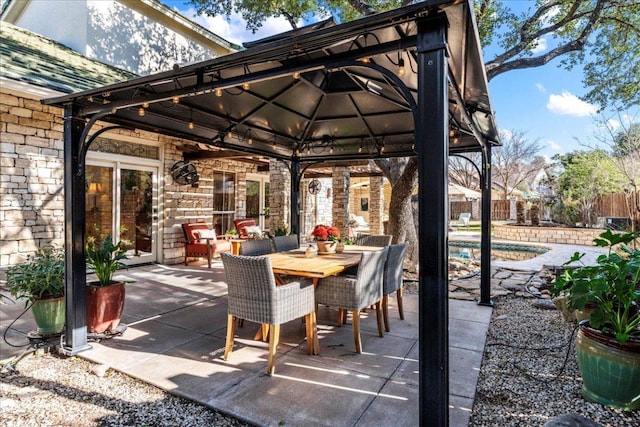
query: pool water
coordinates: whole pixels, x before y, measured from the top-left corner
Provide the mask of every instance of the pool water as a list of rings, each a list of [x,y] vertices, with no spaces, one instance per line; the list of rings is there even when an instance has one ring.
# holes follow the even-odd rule
[[[493,259],[511,261],[518,261],[531,259],[549,250],[544,247],[519,244],[513,244],[493,243],[491,253]],[[449,241],[449,256],[466,259],[479,259],[481,254],[479,242]]]

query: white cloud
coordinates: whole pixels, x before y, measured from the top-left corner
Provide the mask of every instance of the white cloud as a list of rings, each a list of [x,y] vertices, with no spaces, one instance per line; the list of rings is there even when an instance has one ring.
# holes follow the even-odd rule
[[[597,113],[597,107],[593,105],[581,100],[577,97],[569,92],[563,91],[561,95],[553,94],[550,95],[546,108],[553,113],[563,115],[567,115],[579,117],[591,116]]]
[[[547,50],[547,40],[543,38],[538,38],[535,42],[536,44],[532,51],[533,54],[538,54],[543,52]]]
[[[614,132],[616,132],[621,126],[622,125],[620,121],[613,119],[609,119],[606,124],[607,128]]]
[[[552,140],[548,140],[547,143],[549,149],[556,151],[560,151],[562,148],[562,146]]]
[[[542,83],[536,83],[536,85],[535,85],[539,92],[544,93],[546,93],[546,89]]]
[[[235,44],[242,44],[243,42],[252,41],[291,30],[292,28],[288,21],[284,17],[276,18],[268,18],[258,30],[255,34],[246,29],[246,21],[242,19],[241,15],[234,13],[230,16],[229,20],[222,16],[211,17],[204,15],[198,17],[194,8],[189,8],[179,12],[189,19],[201,25],[217,35]]]

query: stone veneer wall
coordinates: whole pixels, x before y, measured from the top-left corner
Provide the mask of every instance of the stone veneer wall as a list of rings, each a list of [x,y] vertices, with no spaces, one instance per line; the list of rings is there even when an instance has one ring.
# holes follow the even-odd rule
[[[593,239],[604,231],[601,229],[587,229],[554,227],[535,227],[523,226],[501,225],[493,225],[492,238],[528,242],[568,244],[593,246]]]
[[[270,177],[269,190],[269,213],[268,226],[272,231],[286,226],[289,231],[292,232],[290,225],[290,211],[291,175],[288,165],[282,161],[274,159],[270,159],[269,164]]]
[[[38,99],[27,97],[23,94],[6,88],[0,88],[0,242],[0,267],[4,268],[10,265],[22,262],[40,247],[52,244],[60,246],[64,243],[63,148],[63,123],[60,109],[42,105]]]
[[[349,196],[350,178],[349,169],[346,167],[334,167],[332,171],[333,200],[332,207],[332,222],[331,224],[339,229],[342,236],[347,235],[347,227],[349,219]]]
[[[63,111],[55,107],[42,105],[37,97],[0,86],[0,242],[0,269],[22,262],[40,247],[52,244],[59,246],[64,245],[63,142]],[[160,189],[164,183],[164,192],[160,196],[160,210],[162,214],[162,253],[159,258],[166,264],[182,263],[184,259],[184,240],[181,224],[185,222],[203,221],[212,226],[213,182],[213,171],[225,171],[236,172],[236,215],[241,217],[246,210],[246,188],[243,184],[247,173],[256,173],[256,166],[245,163],[221,160],[210,160],[194,162],[200,174],[200,186],[196,188],[178,185],[167,180],[172,165],[183,157],[180,148],[184,141],[149,132],[124,130],[117,133],[143,141],[158,143],[164,150],[164,163],[160,175]]]

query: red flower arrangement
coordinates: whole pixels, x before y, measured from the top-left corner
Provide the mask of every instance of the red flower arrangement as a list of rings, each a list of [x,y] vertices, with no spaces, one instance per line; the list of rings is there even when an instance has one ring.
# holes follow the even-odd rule
[[[338,242],[340,239],[340,232],[338,228],[332,226],[326,225],[320,225],[315,226],[311,234],[314,238],[315,241],[331,241]]]

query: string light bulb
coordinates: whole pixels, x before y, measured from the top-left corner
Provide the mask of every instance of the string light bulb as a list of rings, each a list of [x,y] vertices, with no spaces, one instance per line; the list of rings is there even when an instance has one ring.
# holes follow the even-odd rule
[[[194,129],[194,122],[191,120],[188,124],[189,129]]]
[[[250,88],[250,84],[247,82],[246,82],[242,84],[242,88],[243,90],[248,91]]]
[[[146,109],[147,108],[149,108],[149,103],[147,102],[143,102],[142,107]]]
[[[178,96],[174,96],[172,99],[172,101],[174,104],[178,104],[180,102],[180,98]]]
[[[141,106],[138,110],[138,114],[141,118],[142,117],[145,115],[145,109],[142,107]]]
[[[404,59],[402,58],[400,58],[398,62],[398,72],[397,70],[398,75],[402,77],[403,76],[405,75],[405,68]]]
[[[222,95],[222,89],[218,88],[215,89],[215,94],[217,97],[221,97]]]
[[[233,136],[233,134],[231,130],[230,129],[227,133],[227,136],[230,140]]]
[[[295,71],[292,76],[293,78],[297,80],[300,79],[300,72],[296,71]]]

